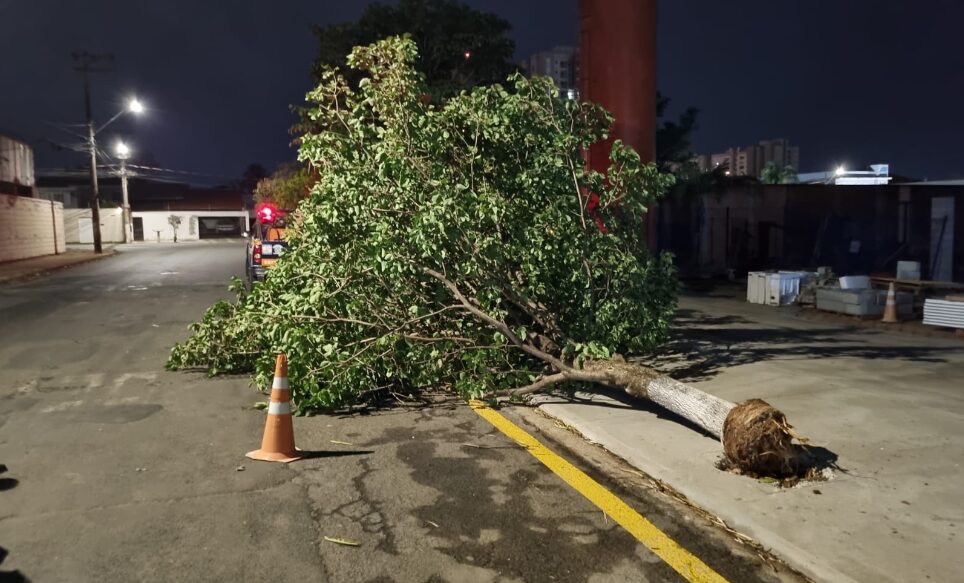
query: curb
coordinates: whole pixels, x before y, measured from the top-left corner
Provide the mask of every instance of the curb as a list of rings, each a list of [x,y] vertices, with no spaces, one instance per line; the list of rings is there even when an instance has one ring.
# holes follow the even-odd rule
[[[111,249],[100,254],[87,257],[77,261],[62,265],[52,266],[10,276],[4,276],[0,275],[0,286],[37,279],[55,272],[72,268],[73,267],[111,257],[117,254],[116,250]]]

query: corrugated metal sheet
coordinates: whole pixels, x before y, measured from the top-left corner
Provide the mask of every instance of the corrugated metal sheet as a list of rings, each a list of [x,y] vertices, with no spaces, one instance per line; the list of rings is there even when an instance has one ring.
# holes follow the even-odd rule
[[[964,302],[933,299],[926,299],[924,306],[924,312],[923,323],[929,325],[958,328],[964,329]]]

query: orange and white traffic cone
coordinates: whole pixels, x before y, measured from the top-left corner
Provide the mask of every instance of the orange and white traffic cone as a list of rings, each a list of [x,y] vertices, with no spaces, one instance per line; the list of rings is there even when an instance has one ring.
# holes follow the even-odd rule
[[[284,354],[278,354],[264,433],[261,448],[246,454],[247,457],[258,460],[289,463],[302,457],[295,446],[291,412],[290,391],[287,373],[287,360]]]
[[[896,300],[895,285],[891,281],[888,292],[882,322],[887,323],[896,323],[899,321],[898,317]]]

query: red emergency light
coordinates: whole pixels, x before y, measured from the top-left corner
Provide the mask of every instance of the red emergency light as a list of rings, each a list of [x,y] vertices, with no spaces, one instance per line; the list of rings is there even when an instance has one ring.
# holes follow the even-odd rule
[[[260,203],[256,209],[256,213],[259,221],[262,223],[272,223],[278,218],[280,214],[276,206],[270,203]]]

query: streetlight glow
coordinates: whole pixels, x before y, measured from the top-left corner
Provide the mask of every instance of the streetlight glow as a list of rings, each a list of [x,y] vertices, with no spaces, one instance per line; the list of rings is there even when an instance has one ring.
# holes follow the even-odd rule
[[[136,98],[132,98],[129,103],[128,110],[132,113],[136,114],[140,114],[144,112],[144,107],[142,103]]]
[[[118,141],[115,147],[115,152],[118,158],[125,159],[129,157],[131,152],[129,146],[122,141]]]

